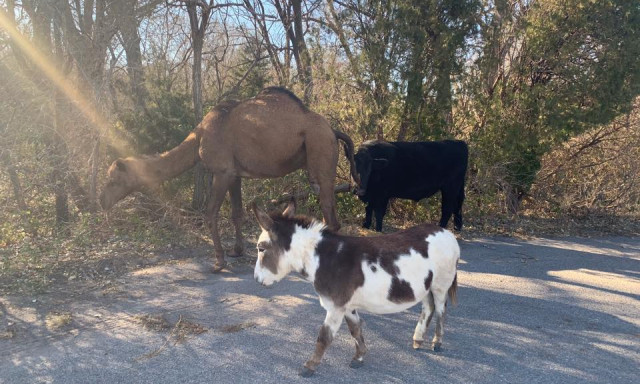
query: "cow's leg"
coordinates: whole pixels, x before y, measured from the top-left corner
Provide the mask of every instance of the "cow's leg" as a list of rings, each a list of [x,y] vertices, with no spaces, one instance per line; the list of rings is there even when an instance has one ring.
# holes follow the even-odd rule
[[[366,204],[365,211],[365,218],[362,227],[368,230],[371,226],[373,213],[373,206],[370,202]]]
[[[209,226],[213,243],[214,243],[215,261],[213,268],[214,273],[220,272],[226,265],[226,261],[224,259],[224,251],[220,239],[218,227],[218,217],[220,208],[224,200],[226,193],[229,189],[235,177],[232,175],[221,173],[214,173],[213,180],[211,198],[208,204],[206,216]]]
[[[385,200],[382,202],[378,202],[374,209],[375,214],[376,224],[375,230],[378,232],[382,232],[382,227],[383,219],[386,213],[388,205],[389,200]]]
[[[366,354],[367,350],[363,336],[362,331],[362,321],[359,316],[356,310],[352,310],[354,311],[345,313],[345,319],[347,323],[349,330],[351,334],[355,340],[356,344],[356,352],[349,366],[353,368],[358,368],[362,366],[363,362],[364,355]]]
[[[442,199],[441,214],[441,218],[439,223],[439,227],[446,228],[450,218],[455,209],[455,204],[458,191],[454,189],[454,193],[450,188],[443,188],[441,191]]]
[[[454,215],[454,229],[457,231],[461,231],[463,226],[462,213],[462,206],[465,198],[464,181],[459,190],[455,206]]]
[[[229,190],[231,203],[231,216],[235,231],[235,238],[234,253],[229,256],[238,257],[243,256],[244,244],[242,230],[243,211],[242,206],[241,183],[241,177],[236,177],[233,181]]]
[[[427,330],[432,318],[434,311],[434,302],[433,295],[430,291],[427,296],[422,300],[422,311],[418,322],[415,329],[413,337],[413,349],[419,349],[425,340],[427,334]]]
[[[438,352],[441,350],[442,340],[444,332],[444,319],[446,302],[446,298],[447,290],[432,290],[434,303],[434,307],[436,319],[436,323],[434,336],[432,342],[432,347],[433,351]]]
[[[320,330],[313,355],[311,357],[304,365],[300,375],[304,377],[308,377],[312,376],[320,363],[323,356],[327,348],[328,348],[340,326],[345,315],[345,311],[343,310],[335,309],[331,311],[328,311],[324,322]]]

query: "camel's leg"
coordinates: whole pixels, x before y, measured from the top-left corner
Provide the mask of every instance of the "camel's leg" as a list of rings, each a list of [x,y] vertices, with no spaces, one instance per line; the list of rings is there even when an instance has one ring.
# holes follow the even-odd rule
[[[342,320],[345,314],[344,310],[340,309],[333,309],[332,311],[328,311],[324,323],[321,328],[318,336],[314,352],[311,358],[305,363],[301,372],[300,371],[301,376],[308,377],[314,374],[317,367],[320,363],[325,352],[331,343],[342,322]]]
[[[328,227],[332,230],[337,231],[341,228],[337,218],[337,214],[334,190],[333,183],[329,184],[325,183],[321,184],[320,191],[320,203],[323,216]],[[335,178],[330,179],[334,180]]]
[[[241,183],[241,177],[236,177],[232,183],[230,188],[231,212],[231,216],[235,231],[235,240],[234,253],[229,255],[232,257],[239,257],[243,255],[244,248],[244,244],[242,230],[243,211],[242,206]]]
[[[224,259],[224,251],[220,239],[218,224],[218,217],[220,208],[224,200],[226,193],[229,189],[235,178],[235,176],[223,173],[214,173],[213,178],[213,182],[211,196],[207,209],[207,220],[209,224],[212,240],[214,244],[215,259],[216,259],[213,269],[214,273],[220,272],[226,265],[226,261]]]
[[[362,366],[363,362],[364,355],[367,353],[367,349],[362,332],[362,321],[358,315],[357,311],[353,310],[354,311],[345,313],[345,319],[347,323],[350,333],[356,342],[356,352],[350,364],[351,368],[358,368]]]
[[[307,155],[307,168],[311,180],[316,182],[319,186],[319,198],[324,220],[328,227],[333,230],[337,231],[340,227],[337,216],[334,188],[338,158],[338,149],[335,137],[332,131],[330,137],[321,136],[319,132],[317,135],[308,134],[305,142]]]

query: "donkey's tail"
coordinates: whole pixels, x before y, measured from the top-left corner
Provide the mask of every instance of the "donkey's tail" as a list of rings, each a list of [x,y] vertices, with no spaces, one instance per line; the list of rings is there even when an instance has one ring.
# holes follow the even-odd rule
[[[455,274],[453,282],[448,291],[448,295],[451,303],[453,304],[457,304],[457,286],[458,288],[457,281],[457,273]]]
[[[337,139],[344,141],[344,146],[345,154],[350,164],[350,170],[351,176],[355,182],[359,185],[360,184],[360,180],[356,170],[354,156],[355,151],[353,142],[351,138],[346,134],[340,131],[334,129],[334,133]]]

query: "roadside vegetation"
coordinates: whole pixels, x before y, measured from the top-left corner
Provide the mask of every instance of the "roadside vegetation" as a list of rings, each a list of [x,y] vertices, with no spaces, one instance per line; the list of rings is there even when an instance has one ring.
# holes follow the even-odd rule
[[[209,109],[225,99],[251,97],[265,86],[278,85],[292,89],[310,108],[327,117],[335,128],[349,134],[357,145],[371,139],[418,141],[457,138],[469,142],[470,162],[466,192],[464,237],[483,235],[612,235],[635,236],[640,235],[640,14],[637,1],[536,0],[388,0],[252,0],[224,3],[209,1],[6,1],[0,7],[0,294],[23,294],[46,291],[61,284],[110,281],[116,275],[142,266],[194,255],[194,249],[210,250],[210,241],[200,213],[206,202],[209,174],[197,168],[146,193],[137,193],[116,206],[109,214],[100,211],[97,201],[109,165],[116,157],[163,152],[180,143]],[[267,206],[285,194],[300,195],[301,210],[320,218],[318,199],[311,193],[304,171],[279,179],[245,181],[242,198]],[[438,219],[438,195],[421,202],[393,201],[384,230],[388,231]],[[365,207],[352,193],[341,193],[338,199],[338,214],[346,232],[371,234],[359,228]],[[223,240],[232,234],[227,203],[221,211]],[[347,163],[341,159],[337,184],[349,183]],[[245,227],[250,242],[258,232],[249,212]],[[247,245],[247,255],[253,255],[252,243]]]

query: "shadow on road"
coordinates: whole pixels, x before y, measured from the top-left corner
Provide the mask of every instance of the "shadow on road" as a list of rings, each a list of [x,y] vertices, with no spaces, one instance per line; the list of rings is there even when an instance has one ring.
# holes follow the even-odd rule
[[[364,336],[369,348],[364,367],[356,371],[347,367],[355,348],[344,324],[313,381],[330,382],[387,382],[474,383],[553,382],[572,383],[599,382],[634,383],[640,358],[639,297],[640,239],[576,239],[523,241],[497,238],[464,241],[460,277],[459,305],[450,308],[445,325],[444,352],[412,351],[411,338],[419,312],[418,307],[399,314],[380,316],[365,314]],[[238,266],[233,273],[211,275],[199,260],[150,268],[129,275],[117,292],[95,292],[94,298],[70,304],[66,309],[74,314],[73,324],[60,331],[47,330],[37,302],[31,307],[0,299],[0,321],[13,323],[18,331],[12,339],[0,339],[0,382],[215,382],[219,383],[302,382],[296,372],[311,353],[324,315],[311,285],[294,277],[266,290],[253,281],[251,266]],[[134,318],[147,314],[163,314],[172,324],[182,317],[207,328],[208,332],[175,343],[169,333],[144,329]],[[159,349],[156,355],[144,357]]]

